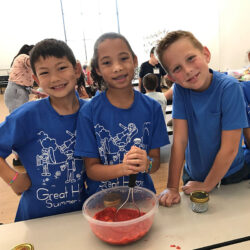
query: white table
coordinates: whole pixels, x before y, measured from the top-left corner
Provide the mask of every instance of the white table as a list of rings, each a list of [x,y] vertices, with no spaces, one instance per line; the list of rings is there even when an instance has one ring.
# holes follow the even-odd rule
[[[166,110],[165,109],[166,114],[172,114],[172,105],[167,105]]]
[[[139,84],[139,79],[133,79],[132,82],[133,87],[134,86],[138,86]]]
[[[235,239],[248,236],[250,235],[250,185],[248,180],[239,184],[235,184],[227,186],[223,186],[219,189],[215,189],[210,195],[209,207],[208,211],[202,214],[195,213],[191,211],[189,196],[182,194],[182,202],[170,208],[160,207],[152,227],[148,234],[140,240],[134,243],[124,247],[114,246],[107,244],[101,241],[93,234],[81,212],[77,212],[54,216],[31,220],[23,222],[13,223],[0,226],[0,250],[9,250],[15,245],[27,242],[32,243],[36,250],[77,249],[99,250],[112,249],[156,250],[167,249],[175,250],[175,248],[169,246],[172,244],[179,245],[182,250],[188,250]],[[250,249],[250,241],[226,247],[222,250],[233,249]]]

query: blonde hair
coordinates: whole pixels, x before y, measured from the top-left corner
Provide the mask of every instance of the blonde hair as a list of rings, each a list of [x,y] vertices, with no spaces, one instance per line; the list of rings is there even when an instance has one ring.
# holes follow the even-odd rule
[[[164,51],[165,51],[175,42],[180,39],[185,38],[189,39],[190,41],[193,45],[195,47],[202,51],[203,50],[203,46],[195,36],[190,32],[188,31],[178,30],[176,31],[168,32],[165,37],[160,40],[157,46],[156,51],[158,58],[159,61],[163,66],[167,71],[167,69],[163,64],[162,59]]]

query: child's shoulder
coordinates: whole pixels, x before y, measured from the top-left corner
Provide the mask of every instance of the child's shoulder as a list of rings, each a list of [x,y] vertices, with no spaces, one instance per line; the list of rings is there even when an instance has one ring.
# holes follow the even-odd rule
[[[104,104],[104,92],[101,92],[101,93],[95,96],[88,100],[84,100],[84,103],[82,103],[81,108],[81,110],[92,109],[94,109],[98,107],[99,106]]]
[[[25,54],[21,54],[17,56],[16,59],[19,60],[24,60],[29,59],[29,56]]]
[[[239,84],[238,80],[231,76],[221,72],[215,71],[213,71],[213,81],[218,82],[220,83],[222,87],[226,87],[238,84],[239,86],[238,82]]]
[[[90,99],[85,99],[79,98],[79,102],[81,108],[83,106],[90,101]]]
[[[30,123],[30,122],[34,123],[35,121],[35,117],[39,117],[41,113],[46,113],[45,107],[44,102],[45,104],[45,100],[44,99],[40,99],[42,100],[32,101],[25,103],[16,109],[10,114],[6,117],[6,121],[17,123],[19,123],[19,122],[25,125],[26,123]]]
[[[36,111],[34,112],[40,111],[42,105],[43,106],[44,106],[47,98],[43,98],[45,99],[41,99],[27,102],[28,103],[25,103],[16,109],[13,113],[24,114],[28,112]]]
[[[240,82],[240,84],[243,89],[243,90],[248,91],[250,91],[250,81],[242,81],[244,82]]]

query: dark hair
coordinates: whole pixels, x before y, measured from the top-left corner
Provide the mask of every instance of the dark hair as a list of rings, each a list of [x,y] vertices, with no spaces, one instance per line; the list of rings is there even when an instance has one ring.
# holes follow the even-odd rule
[[[82,71],[81,74],[78,80],[77,81],[77,91],[79,95],[79,97],[82,97],[83,96],[83,92],[86,92],[88,95],[90,97],[88,92],[86,91],[85,84],[85,75]]]
[[[82,86],[85,88],[85,76],[83,72],[81,72],[81,74],[78,80],[77,81],[77,91],[79,92]]]
[[[146,89],[152,91],[156,89],[158,85],[158,77],[152,73],[150,73],[146,74],[143,78],[143,84]]]
[[[181,30],[177,30],[177,31],[168,32],[165,37],[160,40],[157,46],[156,50],[160,63],[162,64],[166,71],[168,71],[165,65],[163,64],[162,59],[164,51],[165,51],[175,42],[180,39],[185,38],[189,39],[195,48],[197,48],[202,51],[203,47],[203,46],[194,35],[190,32]]]
[[[15,59],[15,58],[21,54],[24,54],[29,55],[29,53],[34,46],[35,45],[30,45],[24,44],[26,45],[23,45],[17,54],[13,59],[11,63],[11,67],[12,66]]]
[[[75,68],[76,62],[76,60],[72,50],[71,49],[64,41],[53,39],[45,39],[37,43],[31,51],[30,56],[30,63],[34,74],[36,75],[35,63],[39,60],[40,57],[43,57],[45,59],[48,57],[52,56],[58,58],[66,57]]]
[[[100,44],[104,41],[108,39],[120,39],[124,41],[128,47],[128,48],[131,53],[133,58],[137,57],[136,56],[129,43],[126,38],[122,35],[114,32],[108,32],[110,33],[105,33],[100,36],[96,41],[94,45],[94,51],[93,56],[91,60],[91,76],[93,79],[93,81],[98,83],[99,89],[104,89],[102,88],[107,86],[106,85],[102,77],[97,74],[96,69],[98,69],[99,68],[98,63],[98,48]]]
[[[151,51],[150,49],[150,57],[152,53],[153,55],[155,51],[155,47],[152,47]]]

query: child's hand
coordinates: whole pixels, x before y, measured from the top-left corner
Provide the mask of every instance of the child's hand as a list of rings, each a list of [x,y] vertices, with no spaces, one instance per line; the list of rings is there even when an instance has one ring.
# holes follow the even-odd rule
[[[168,188],[164,190],[158,197],[160,205],[170,207],[174,204],[175,204],[179,203],[181,198],[180,197],[179,191],[175,188]]]
[[[132,146],[129,152],[125,155],[123,160],[124,168],[124,169],[126,173],[125,175],[135,174],[146,171],[148,167],[148,162],[147,155],[146,151],[139,148],[135,146]]]
[[[188,181],[186,185],[182,187],[182,189],[185,194],[189,194],[193,192],[194,191],[200,190],[208,192],[212,191],[211,190],[210,188],[206,186],[204,182],[192,181]]]
[[[17,177],[13,183],[12,182],[11,187],[13,190],[17,195],[21,195],[22,193],[30,188],[31,184],[30,178],[29,177],[27,173],[19,173]]]
[[[44,92],[38,91],[34,89],[32,89],[32,94],[36,95],[36,98],[44,98],[48,96],[48,94]]]

